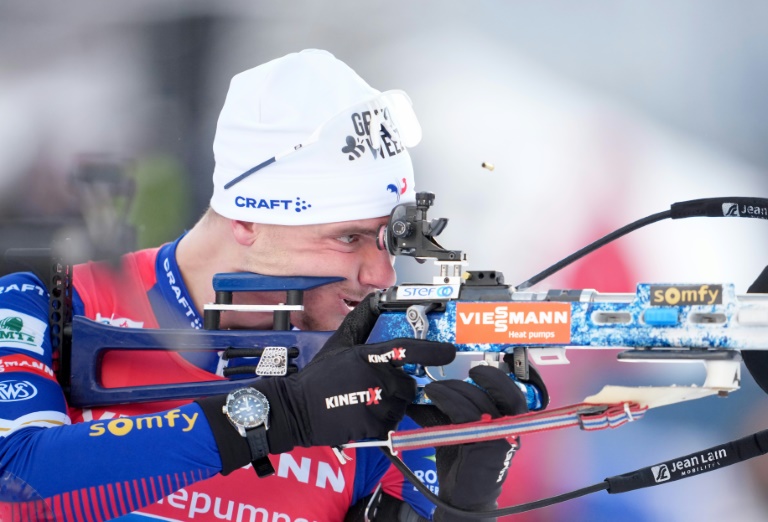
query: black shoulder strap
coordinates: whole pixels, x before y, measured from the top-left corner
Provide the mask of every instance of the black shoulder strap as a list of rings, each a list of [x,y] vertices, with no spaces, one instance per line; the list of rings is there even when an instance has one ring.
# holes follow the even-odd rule
[[[745,365],[757,384],[761,387],[764,392],[768,393],[768,351],[750,350],[742,350],[742,355]],[[760,275],[748,289],[748,293],[768,293],[768,265]]]

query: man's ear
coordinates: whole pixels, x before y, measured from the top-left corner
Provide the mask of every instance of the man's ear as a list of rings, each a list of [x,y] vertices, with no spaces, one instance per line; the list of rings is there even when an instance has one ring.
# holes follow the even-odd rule
[[[236,241],[243,246],[251,246],[256,240],[259,234],[260,228],[258,224],[245,221],[231,220],[230,222],[233,235]]]

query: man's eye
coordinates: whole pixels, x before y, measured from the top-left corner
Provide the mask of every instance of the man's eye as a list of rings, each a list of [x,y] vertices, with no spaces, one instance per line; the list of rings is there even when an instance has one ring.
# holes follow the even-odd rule
[[[340,236],[336,238],[339,241],[346,244],[350,244],[355,242],[356,240],[357,242],[357,236],[353,235],[343,235],[345,236]]]

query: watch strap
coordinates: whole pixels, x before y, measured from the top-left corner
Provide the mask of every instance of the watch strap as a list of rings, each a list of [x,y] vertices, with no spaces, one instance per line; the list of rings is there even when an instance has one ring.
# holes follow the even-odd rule
[[[262,478],[273,475],[275,472],[274,468],[270,461],[268,457],[263,457],[263,458],[256,460],[251,463],[258,477]]]
[[[253,467],[259,477],[265,477],[274,474],[274,469],[268,457],[269,453],[269,449],[266,426],[262,425],[246,430],[246,439],[250,449]]]

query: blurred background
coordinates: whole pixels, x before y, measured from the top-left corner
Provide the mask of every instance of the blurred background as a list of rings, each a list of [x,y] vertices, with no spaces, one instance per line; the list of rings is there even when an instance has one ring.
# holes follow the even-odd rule
[[[713,196],[768,196],[768,55],[768,4],[759,0],[730,3],[709,0],[581,1],[424,0],[379,2],[249,1],[16,2],[0,0],[0,248],[46,246],[54,239],[88,228],[92,237],[104,237],[96,251],[83,240],[76,252],[84,257],[113,254],[125,248],[153,246],[176,237],[205,210],[212,186],[212,142],[219,111],[232,75],[289,52],[311,47],[329,49],[378,89],[401,88],[410,94],[424,130],[424,141],[412,151],[419,189],[438,194],[432,216],[451,218],[440,243],[467,252],[471,269],[502,270],[508,283],[517,284],[607,232],[680,201]],[[600,434],[575,431],[525,437],[503,494],[502,505],[540,499],[767,428],[768,401],[745,371],[742,390],[727,399],[712,398],[649,412],[642,421]],[[636,282],[732,282],[742,294],[768,262],[768,225],[762,220],[697,219],[658,223],[625,237],[535,287],[586,287],[605,292],[633,292]],[[763,521],[768,507],[768,465],[765,458],[675,483],[620,495],[596,494],[509,520]],[[571,366],[543,368],[556,406],[578,401],[607,384],[701,384],[705,372],[696,365],[628,367],[615,361],[615,353],[570,353]],[[397,264],[401,282],[430,281],[435,268],[404,259]],[[134,233],[118,234],[108,225],[125,221]]]

